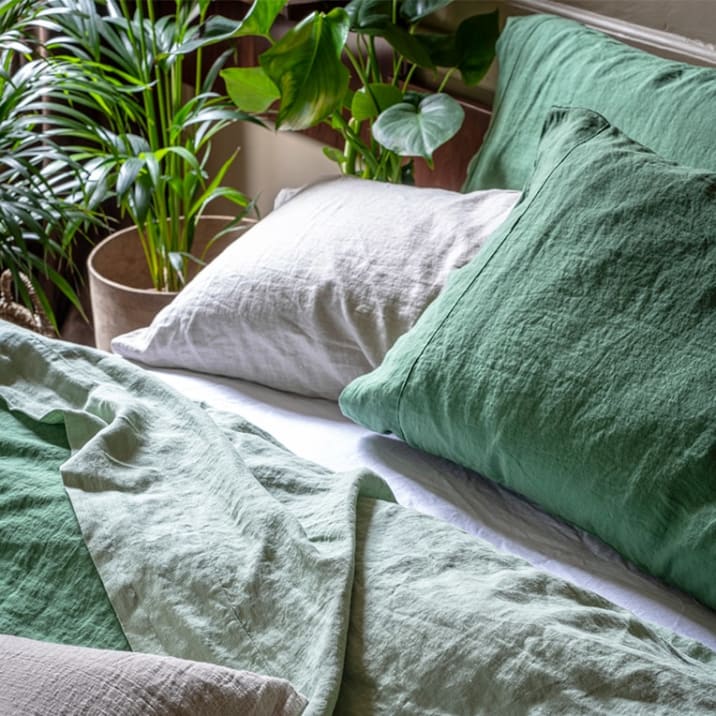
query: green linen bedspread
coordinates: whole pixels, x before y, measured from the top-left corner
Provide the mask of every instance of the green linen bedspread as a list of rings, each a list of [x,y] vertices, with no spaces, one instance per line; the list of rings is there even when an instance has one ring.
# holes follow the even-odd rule
[[[100,353],[43,339],[0,322],[1,492],[1,628],[47,639],[125,648],[124,636],[133,649],[219,663],[287,678],[310,699],[307,713],[513,714],[526,713],[713,713],[716,708],[716,654],[697,643],[644,623],[600,597],[545,574],[440,521],[398,506],[383,481],[365,470],[335,474],[295,456],[246,421],[194,405],[132,365]],[[63,482],[87,547],[82,546],[69,504],[60,497]],[[67,594],[83,595],[77,604]]]
[[[0,408],[0,632],[56,642],[121,650],[128,650],[129,646],[107,598],[81,534],[73,511],[62,484],[59,467],[71,456],[63,424],[41,423],[8,411],[3,403]]]

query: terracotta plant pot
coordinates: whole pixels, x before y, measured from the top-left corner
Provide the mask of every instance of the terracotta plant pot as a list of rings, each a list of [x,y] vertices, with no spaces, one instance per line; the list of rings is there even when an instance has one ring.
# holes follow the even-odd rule
[[[151,288],[151,280],[135,226],[114,233],[95,246],[88,258],[89,286],[94,328],[95,344],[98,348],[109,351],[112,337],[150,324],[156,314],[176,296],[176,292],[164,292]],[[203,216],[197,226],[193,250],[200,255],[208,242],[230,221],[232,217],[218,216]],[[236,229],[215,242],[207,252],[206,259],[213,259],[236,238],[255,222],[246,219]],[[201,269],[200,264],[190,266],[190,279]]]

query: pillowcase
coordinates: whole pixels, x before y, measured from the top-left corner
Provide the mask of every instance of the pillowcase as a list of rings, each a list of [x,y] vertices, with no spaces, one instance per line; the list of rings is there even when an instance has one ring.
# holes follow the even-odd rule
[[[300,715],[308,702],[287,681],[214,665],[169,657],[47,643],[13,636],[0,635],[0,712],[5,716],[26,716],[30,714],[51,714],[55,716],[74,716],[78,714],[115,714],[125,716],[222,716],[228,714],[241,714],[259,716]]]
[[[699,67],[663,59],[631,47],[573,21],[548,15],[509,18],[496,47],[500,70],[491,124],[482,146],[469,167],[464,190],[488,189],[496,187],[521,189],[530,176],[544,120],[552,105],[587,107],[599,112],[629,135],[667,158],[692,166],[716,171],[716,143],[713,138],[713,124],[716,113],[716,69]]]
[[[339,400],[344,414],[378,432],[395,432],[410,444],[460,463],[528,497],[550,512],[595,534],[646,570],[686,590],[716,609],[716,213],[716,176],[668,162],[632,141],[598,114],[585,109],[555,109],[548,115],[533,177],[520,204],[478,257],[452,276],[445,289],[409,333],[400,338],[377,370],[350,383]]]
[[[438,293],[451,269],[464,265],[505,218],[520,196],[514,192],[484,192],[465,195],[455,192],[393,185],[342,177],[312,185],[291,196],[204,269],[148,327],[116,338],[111,349],[123,356],[155,366],[181,368],[241,378],[287,391],[334,399],[351,380],[377,366],[397,337],[409,329]]]

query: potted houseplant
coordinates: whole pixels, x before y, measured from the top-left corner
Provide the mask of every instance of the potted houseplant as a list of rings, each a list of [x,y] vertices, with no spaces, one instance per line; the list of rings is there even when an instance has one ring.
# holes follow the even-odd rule
[[[85,93],[81,101],[71,100],[78,120],[74,157],[87,170],[86,200],[93,208],[114,196],[122,215],[131,221],[131,226],[100,243],[90,255],[89,266],[96,344],[107,350],[112,336],[147,324],[158,309],[169,302],[221,237],[236,236],[237,225],[253,205],[243,193],[221,184],[237,153],[228,157],[216,175],[210,178],[206,170],[214,135],[235,122],[253,119],[212,88],[231,50],[221,53],[208,68],[203,63],[206,48],[236,34],[241,23],[209,14],[211,0],[175,0],[172,12],[159,15],[152,0],[96,0],[46,0],[47,8],[41,23],[52,33],[47,45],[52,60],[72,67],[65,84]],[[207,207],[220,196],[238,207],[234,217],[207,217]],[[184,85],[187,64],[192,63],[196,80],[191,89]]]
[[[63,67],[59,64],[48,62],[38,50],[37,38],[32,28],[40,9],[34,0],[9,0],[0,3],[0,281],[0,316],[47,334],[57,332],[57,323],[47,288],[52,285],[81,311],[80,303],[71,284],[64,275],[72,269],[72,246],[78,235],[99,218],[84,207],[80,190],[86,178],[81,165],[74,160],[58,138],[74,128],[74,120],[63,101],[72,91],[62,86]]]
[[[431,165],[433,152],[457,133],[464,119],[460,104],[442,91],[450,77],[458,70],[465,84],[476,84],[484,76],[494,57],[498,28],[498,12],[478,14],[463,20],[453,32],[436,32],[423,29],[423,21],[434,12],[450,4],[452,0],[354,0],[327,13],[314,12],[276,40],[270,30],[286,0],[255,0],[243,26],[269,42],[270,47],[260,55],[258,67],[227,68],[221,72],[231,97],[241,110],[269,114],[276,102],[275,125],[278,129],[301,130],[324,122],[343,137],[343,149],[325,148],[324,153],[338,164],[342,173],[391,182],[411,182],[413,157],[422,157]],[[420,94],[411,90],[410,81],[417,69],[431,70],[446,69],[435,93]],[[354,90],[349,88],[349,66],[359,86]]]

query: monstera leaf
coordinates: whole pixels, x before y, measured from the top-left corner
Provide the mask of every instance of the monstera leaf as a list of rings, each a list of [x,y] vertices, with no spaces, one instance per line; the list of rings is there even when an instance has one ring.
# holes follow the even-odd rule
[[[280,105],[275,126],[293,130],[305,129],[316,124],[341,106],[348,87],[349,73],[341,61],[341,54],[348,35],[350,18],[342,8],[336,8],[327,14],[313,13],[283,36],[277,43],[261,55],[260,64],[267,76],[273,81],[280,93]]]
[[[422,97],[413,95],[407,98],[413,101],[403,102],[391,106],[380,115],[373,125],[373,137],[384,147],[402,156],[419,156],[430,162],[434,151],[454,136],[462,124],[464,113],[458,102],[447,95],[441,93]]]

